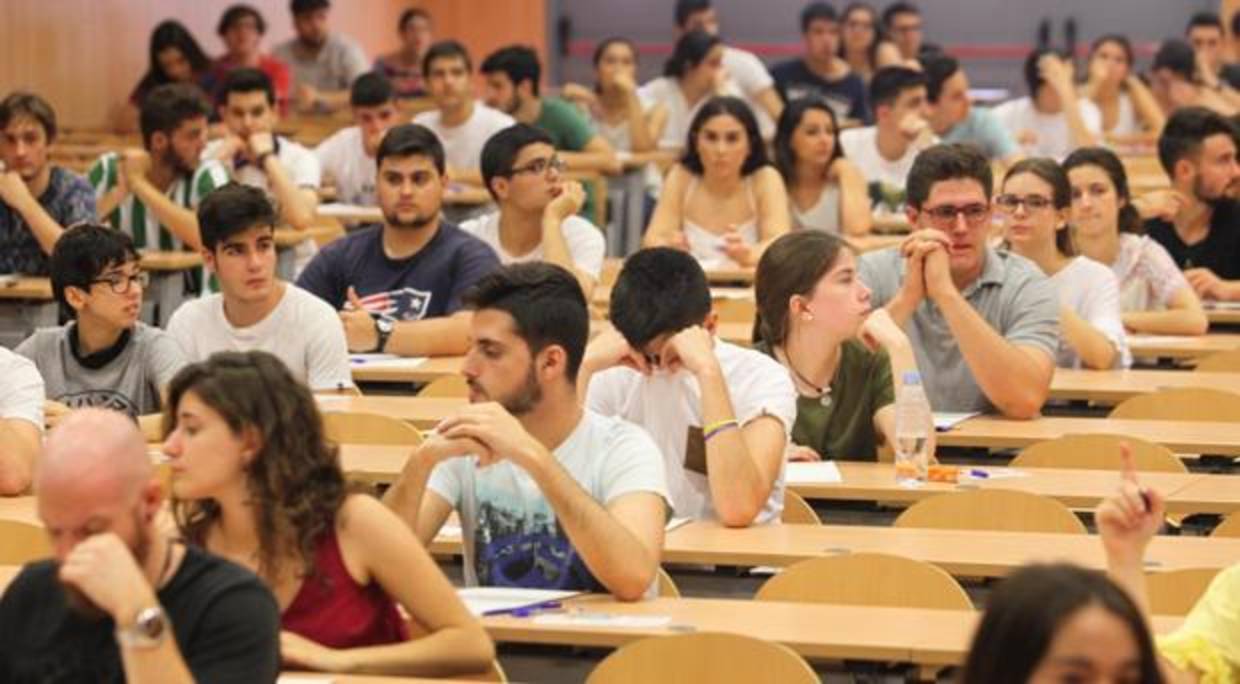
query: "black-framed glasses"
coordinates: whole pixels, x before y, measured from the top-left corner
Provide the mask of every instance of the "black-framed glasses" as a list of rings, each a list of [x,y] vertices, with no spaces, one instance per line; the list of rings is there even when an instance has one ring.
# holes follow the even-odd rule
[[[1032,213],[1040,212],[1052,207],[1054,203],[1052,199],[1044,196],[1029,194],[1031,195],[1020,196],[1013,194],[1004,194],[998,196],[995,200],[996,205],[1006,212],[1013,213],[1023,204],[1027,212]]]
[[[144,290],[148,287],[150,280],[149,272],[140,271],[132,275],[116,274],[103,277],[90,281],[89,285],[100,284],[107,284],[113,293],[120,295],[128,293],[135,283]]]
[[[963,216],[967,224],[977,225],[985,222],[989,215],[989,206],[984,203],[972,203],[963,205],[942,205],[934,207],[922,207],[921,212],[927,214],[935,225],[949,226],[955,223],[957,216]]]
[[[520,174],[527,173],[535,175],[545,175],[549,170],[553,170],[557,173],[563,173],[566,169],[566,163],[556,155],[548,158],[542,158],[536,159],[522,166],[513,168],[509,174],[514,176]]]

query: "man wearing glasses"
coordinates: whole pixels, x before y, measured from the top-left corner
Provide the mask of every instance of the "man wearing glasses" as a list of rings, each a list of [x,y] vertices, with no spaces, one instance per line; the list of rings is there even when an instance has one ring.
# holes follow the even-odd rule
[[[865,254],[859,261],[860,278],[871,288],[874,305],[884,306],[910,338],[932,407],[937,411],[996,411],[1013,418],[1030,418],[1037,414],[1048,395],[1059,336],[1057,298],[1052,284],[1030,260],[987,245],[991,224],[992,174],[987,160],[975,147],[959,144],[934,145],[917,156],[909,175],[906,213],[914,232],[899,247]]]
[[[499,206],[498,212],[464,222],[461,228],[479,238],[494,250],[503,264],[542,260],[561,266],[574,275],[588,299],[601,272],[606,245],[601,232],[587,220],[577,215],[585,198],[581,184],[563,179],[564,165],[548,133],[529,124],[516,124],[492,136],[482,150],[481,171],[486,187]]]
[[[883,13],[882,20],[887,32],[899,50],[902,58],[907,61],[917,61],[922,48],[923,36],[922,16],[918,7],[910,2],[895,2],[887,7]]]
[[[52,425],[71,409],[93,407],[118,410],[132,417],[160,412],[164,388],[187,361],[181,347],[166,332],[137,321],[148,276],[139,269],[139,258],[129,235],[97,224],[80,224],[67,230],[57,242],[49,261],[53,291],[63,310],[72,311],[74,320],[63,326],[38,330],[18,346],[16,352],[32,360],[44,380],[46,398],[45,417]]]

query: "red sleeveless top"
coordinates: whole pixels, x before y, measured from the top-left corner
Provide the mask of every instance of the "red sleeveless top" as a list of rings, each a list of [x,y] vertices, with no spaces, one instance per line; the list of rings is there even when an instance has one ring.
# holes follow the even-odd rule
[[[282,615],[282,628],[330,648],[351,648],[389,644],[408,640],[408,630],[393,601],[376,581],[361,587],[349,574],[342,557],[334,527],[321,537],[315,552],[315,573],[305,578],[297,594]]]

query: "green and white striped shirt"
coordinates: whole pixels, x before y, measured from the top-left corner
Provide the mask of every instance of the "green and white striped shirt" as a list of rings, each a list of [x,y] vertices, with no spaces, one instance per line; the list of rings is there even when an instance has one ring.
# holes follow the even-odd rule
[[[106,218],[112,228],[125,232],[133,239],[136,248],[169,251],[178,251],[184,249],[182,241],[160,223],[154,212],[146,207],[136,195],[130,192]],[[208,160],[201,163],[191,177],[179,176],[164,194],[181,206],[194,210],[206,195],[229,181],[228,171],[218,160]],[[97,201],[118,185],[120,177],[119,154],[110,152],[102,155],[90,168],[87,177],[94,189]]]

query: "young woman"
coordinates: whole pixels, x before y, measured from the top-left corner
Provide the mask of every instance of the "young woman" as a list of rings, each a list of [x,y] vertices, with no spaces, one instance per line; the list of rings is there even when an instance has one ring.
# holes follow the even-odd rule
[[[205,94],[212,92],[212,86],[208,78],[211,63],[191,33],[180,23],[174,20],[167,20],[157,25],[150,37],[148,70],[130,94],[123,124],[126,130],[136,130],[138,123],[138,115],[143,99],[155,87],[170,83],[187,83],[199,86]]]
[[[1108,142],[1120,145],[1148,144],[1157,139],[1165,122],[1165,116],[1151,92],[1133,71],[1134,57],[1130,42],[1125,36],[1112,34],[1099,37],[1091,47],[1088,65],[1088,79],[1080,94],[1091,100],[1099,109],[1102,115],[1102,133]]]
[[[396,96],[400,98],[411,98],[426,95],[426,89],[422,67],[422,61],[432,42],[431,21],[430,15],[424,10],[417,8],[409,8],[402,13],[398,22],[398,33],[402,46],[394,51],[376,58],[373,71],[383,74],[391,81]]]
[[[182,370],[171,383],[165,418],[165,451],[171,460],[173,512],[185,539],[255,571],[270,586],[282,610],[281,654],[286,666],[328,671],[434,676],[485,671],[494,655],[491,643],[412,532],[374,497],[348,491],[335,448],[327,443],[313,397],[275,356],[262,352],[224,352]],[[412,640],[393,599],[401,604],[426,636]]]
[[[565,84],[560,95],[579,104],[586,112],[598,133],[618,151],[645,152],[655,150],[667,116],[666,107],[662,104],[646,102],[639,96],[636,84],[637,54],[634,44],[626,38],[612,37],[603,40],[596,49],[593,58],[596,81],[593,90],[574,83]]]
[[[792,225],[794,229],[812,229],[850,236],[863,236],[870,232],[872,221],[865,179],[855,165],[845,158],[839,143],[839,130],[834,112],[825,101],[813,97],[788,102],[780,117],[774,143],[775,163],[787,187]]]
[[[666,120],[657,138],[657,146],[664,149],[679,149],[683,144],[694,116],[702,104],[712,97],[723,92],[725,80],[723,65],[724,47],[719,38],[703,31],[695,30],[684,34],[676,42],[673,53],[665,64],[664,75],[643,85],[638,92],[639,98],[644,102],[662,106],[666,113]]]
[[[842,14],[840,23],[841,27],[839,55],[849,64],[850,68],[868,84],[874,72],[881,67],[901,64],[902,60],[898,48],[884,37],[877,11],[867,3],[856,2],[849,5]]]
[[[898,382],[906,372],[918,370],[909,340],[883,308],[872,309],[869,290],[857,276],[856,256],[841,238],[821,231],[798,231],[775,239],[759,261],[755,278],[755,295],[757,306],[756,347],[780,361],[788,370],[799,395],[792,439],[795,446],[788,455],[793,460],[876,460],[879,442],[895,444],[894,405]]]
[[[1012,251],[1035,262],[1056,286],[1060,305],[1061,338],[1057,359],[1058,367],[1104,369],[1129,366],[1131,362],[1120,316],[1118,286],[1115,277],[1106,266],[1085,257],[1075,256],[1068,219],[1071,191],[1066,175],[1052,159],[1034,158],[1021,161],[1011,167],[1004,178],[1000,195],[996,198],[1007,244]]]
[[[1028,566],[1005,578],[991,596],[973,638],[959,684],[1056,684],[1064,682],[1105,682],[1131,684],[1159,684],[1163,683],[1149,630],[1137,606],[1126,592],[1101,573],[1066,564]]]
[[[1199,298],[1165,249],[1157,242],[1142,234],[1142,221],[1133,205],[1123,164],[1115,154],[1103,148],[1079,148],[1062,162],[1070,182],[1072,195],[1071,219],[1074,232],[1074,244],[1081,254],[1110,267],[1118,280],[1122,320],[1127,329],[1141,333],[1177,335],[1199,335],[1207,332],[1208,321]]]
[[[737,97],[723,96],[708,100],[694,117],[687,136],[684,155],[669,173],[644,240],[644,246],[677,246],[688,250],[708,268],[750,267],[756,265],[765,246],[789,229],[786,191],[778,172],[769,164],[754,115],[746,104]]]

